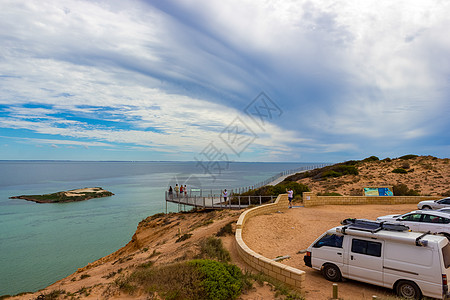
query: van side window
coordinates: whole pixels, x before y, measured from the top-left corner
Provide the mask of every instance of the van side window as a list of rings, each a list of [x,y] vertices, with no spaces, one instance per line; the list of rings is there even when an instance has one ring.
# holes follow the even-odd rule
[[[319,248],[323,246],[328,246],[333,247],[342,248],[343,239],[344,237],[339,235],[333,234],[326,234],[326,235],[322,237],[319,241],[314,244],[313,248]]]
[[[381,257],[381,243],[357,239],[353,239],[352,242],[352,246],[351,251],[355,253],[358,253],[372,256]]]
[[[450,243],[447,244],[447,245],[442,248],[442,252],[444,261],[444,264],[446,269],[450,267]]]

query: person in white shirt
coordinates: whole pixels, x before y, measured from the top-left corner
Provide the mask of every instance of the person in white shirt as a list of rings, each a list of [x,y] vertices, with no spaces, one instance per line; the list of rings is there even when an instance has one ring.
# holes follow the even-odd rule
[[[228,201],[227,200],[228,193],[226,189],[223,191],[223,195],[224,201]]]
[[[293,192],[293,191],[290,187],[289,190],[287,188],[286,190],[288,194],[289,206],[289,208],[292,208]]]

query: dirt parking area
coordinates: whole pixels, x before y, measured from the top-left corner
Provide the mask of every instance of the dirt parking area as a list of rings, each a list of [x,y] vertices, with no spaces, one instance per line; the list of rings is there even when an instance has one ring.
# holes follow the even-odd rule
[[[376,219],[376,217],[389,214],[404,213],[417,209],[416,204],[403,204],[401,205],[360,205],[324,206],[308,208],[296,207],[282,212],[254,217],[246,223],[243,238],[246,244],[253,250],[268,258],[290,255],[290,258],[283,260],[282,263],[302,270],[306,272],[306,284],[305,295],[306,299],[330,299],[332,292],[332,282],[325,280],[320,272],[305,266],[303,260],[304,255],[298,252],[305,249],[320,235],[330,228],[340,225],[340,221],[346,218],[355,218]],[[339,283],[339,298],[344,300],[357,299],[371,299],[374,294],[380,299],[389,298],[395,295],[392,290],[354,281],[349,280]]]

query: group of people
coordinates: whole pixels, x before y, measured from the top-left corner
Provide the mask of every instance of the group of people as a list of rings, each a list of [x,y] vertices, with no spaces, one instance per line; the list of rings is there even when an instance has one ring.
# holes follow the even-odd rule
[[[187,197],[187,187],[185,184],[184,186],[182,185],[178,186],[178,184],[177,183],[173,189],[171,185],[169,188],[168,193],[171,198],[173,198],[173,193],[175,190],[176,196],[177,198],[181,196],[182,197]],[[228,193],[226,189],[225,188],[222,192],[222,194],[225,202],[226,200],[227,202]]]
[[[171,185],[169,188],[169,189],[168,193],[170,194],[168,195],[173,197],[173,193],[175,190],[176,196],[177,198],[181,196],[182,198],[183,196],[186,197],[187,195],[187,187],[185,184],[184,186],[182,185],[178,186],[178,184],[176,184],[174,190]]]

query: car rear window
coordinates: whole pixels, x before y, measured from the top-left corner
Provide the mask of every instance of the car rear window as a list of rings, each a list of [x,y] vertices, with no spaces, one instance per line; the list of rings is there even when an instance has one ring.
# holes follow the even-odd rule
[[[433,215],[427,215],[429,214],[425,215],[424,216],[422,221],[426,223],[434,223],[443,224],[447,224],[449,223],[449,219],[446,218]]]
[[[446,269],[450,267],[450,243],[447,244],[447,245],[442,248],[443,257],[444,261],[444,264]]]

